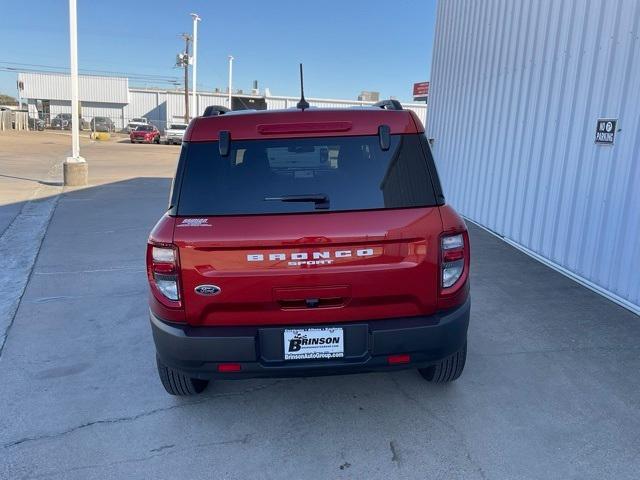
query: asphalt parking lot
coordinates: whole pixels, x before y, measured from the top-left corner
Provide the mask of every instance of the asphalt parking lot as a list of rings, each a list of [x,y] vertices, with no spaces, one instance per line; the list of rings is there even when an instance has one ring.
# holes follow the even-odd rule
[[[0,254],[9,267],[0,272],[0,327],[5,335],[0,358],[0,478],[90,479],[95,478],[278,478],[567,479],[638,478],[640,464],[640,318],[535,261],[472,224],[472,310],[467,368],[460,380],[448,386],[428,385],[415,371],[331,377],[213,382],[202,396],[184,399],[167,396],[158,380],[147,315],[144,258],[146,235],[164,209],[179,147],[82,140],[82,153],[90,162],[90,188],[62,190],[59,164],[68,153],[69,136],[50,132],[0,134]]]

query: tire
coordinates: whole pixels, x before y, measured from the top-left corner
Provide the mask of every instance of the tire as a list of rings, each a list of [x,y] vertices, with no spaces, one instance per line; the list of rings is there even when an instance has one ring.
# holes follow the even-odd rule
[[[432,383],[446,383],[451,382],[459,378],[463,371],[466,364],[467,344],[466,341],[462,348],[457,352],[442,360],[438,364],[418,370],[421,376],[426,380]]]
[[[187,396],[199,394],[205,390],[209,382],[206,380],[196,379],[189,377],[181,372],[178,371],[163,364],[160,359],[156,355],[157,366],[159,377],[165,389],[170,395],[179,396]]]

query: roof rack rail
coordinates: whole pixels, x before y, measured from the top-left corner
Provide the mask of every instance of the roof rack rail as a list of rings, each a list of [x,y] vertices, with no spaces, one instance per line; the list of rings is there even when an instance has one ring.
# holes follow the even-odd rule
[[[375,107],[388,110],[403,110],[403,108],[401,104],[398,100],[389,99],[387,100],[383,100],[376,103],[371,106]]]
[[[223,106],[213,105],[211,106],[207,106],[204,111],[203,116],[206,117],[222,115],[231,111],[231,110]]]

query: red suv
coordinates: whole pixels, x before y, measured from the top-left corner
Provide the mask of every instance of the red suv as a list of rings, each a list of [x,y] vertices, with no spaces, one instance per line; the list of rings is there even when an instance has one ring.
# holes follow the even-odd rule
[[[465,365],[469,312],[469,241],[464,221],[445,201],[421,120],[394,101],[386,101],[370,108],[226,112],[194,119],[186,131],[170,197],[169,208],[150,234],[147,251],[150,315],[160,378],[168,394],[187,395],[201,392],[212,378],[241,378],[333,374],[415,368],[430,382],[449,382],[459,377]]]
[[[130,132],[130,143],[153,143],[160,144],[160,131],[153,125],[140,125]]]

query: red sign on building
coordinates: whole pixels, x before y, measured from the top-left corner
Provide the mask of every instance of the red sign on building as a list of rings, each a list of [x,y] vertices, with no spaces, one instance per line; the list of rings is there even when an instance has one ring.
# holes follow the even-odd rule
[[[422,82],[416,83],[413,84],[413,96],[414,98],[419,97],[425,98],[428,96],[429,92],[429,83],[427,80],[426,82]]]

